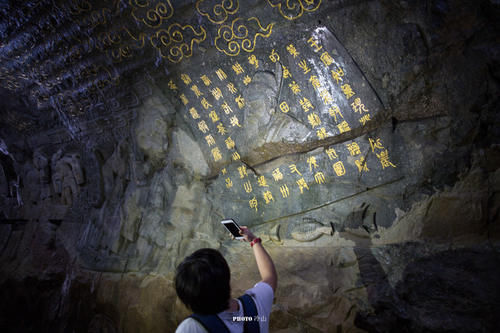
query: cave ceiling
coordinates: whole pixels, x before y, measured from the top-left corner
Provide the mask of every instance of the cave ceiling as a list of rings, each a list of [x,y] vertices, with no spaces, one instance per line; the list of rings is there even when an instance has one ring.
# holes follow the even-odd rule
[[[146,82],[155,82],[166,89],[162,92],[169,98],[180,97],[167,87],[181,83],[179,76],[184,70],[196,67],[196,82],[202,74],[215,75],[206,67],[220,64],[227,72],[231,65],[239,61],[244,64],[250,77],[257,71],[265,71],[269,65],[268,53],[277,45],[276,50],[294,38],[286,29],[301,18],[300,29],[311,30],[319,22],[318,9],[335,6],[335,2],[325,3],[321,1],[293,1],[287,9],[285,1],[268,1],[266,11],[260,11],[260,1],[148,1],[142,0],[120,1],[3,1],[1,5],[0,47],[1,69],[0,79],[1,95],[4,101],[2,109],[2,126],[24,134],[64,128],[72,138],[80,140],[96,131],[112,128],[116,123],[127,122],[131,117],[128,113],[141,102],[145,95],[151,94]],[[247,58],[252,54],[262,67],[253,69]],[[308,33],[301,33],[300,38],[309,38]],[[243,85],[242,80],[233,80],[236,85]]]

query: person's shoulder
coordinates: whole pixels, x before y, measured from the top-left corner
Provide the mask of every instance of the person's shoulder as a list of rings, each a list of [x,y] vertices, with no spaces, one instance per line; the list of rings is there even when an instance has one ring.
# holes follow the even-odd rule
[[[248,290],[247,291],[253,292],[257,294],[260,294],[271,295],[271,297],[274,297],[274,292],[271,286],[267,283],[263,281],[260,281],[254,285],[254,287]]]
[[[256,300],[261,302],[266,305],[266,308],[271,306],[274,298],[274,292],[272,288],[268,283],[261,281],[257,283],[256,283],[253,288],[246,290],[245,293],[255,298]]]
[[[190,317],[186,318],[186,320],[185,318],[177,328],[175,332],[176,333],[207,333],[207,332],[203,326],[196,320]]]

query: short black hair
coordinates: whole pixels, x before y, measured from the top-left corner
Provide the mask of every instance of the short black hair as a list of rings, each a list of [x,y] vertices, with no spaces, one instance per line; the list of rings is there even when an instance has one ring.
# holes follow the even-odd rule
[[[175,279],[175,286],[177,294],[183,303],[195,313],[206,314],[215,314],[226,310],[229,306],[229,301],[231,293],[230,284],[230,270],[226,261],[220,252],[214,249],[205,248],[196,251],[182,261],[177,268]]]

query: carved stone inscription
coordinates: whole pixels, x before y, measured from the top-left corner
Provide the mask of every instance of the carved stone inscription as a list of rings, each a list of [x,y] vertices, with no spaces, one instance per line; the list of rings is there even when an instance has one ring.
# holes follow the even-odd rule
[[[367,131],[382,110],[382,105],[359,69],[338,40],[323,26],[309,31],[299,32],[296,36],[275,29],[275,34],[286,38],[274,40],[271,36],[267,47],[236,56],[217,64],[208,64],[198,72],[182,70],[168,81],[168,89],[178,98],[184,119],[190,123],[195,137],[205,149],[205,157],[213,169],[220,170],[217,181],[211,187],[212,195],[225,204],[217,210],[223,216],[245,216],[247,225],[259,220],[267,220],[311,209],[399,178],[398,163],[391,155],[394,138],[385,131]],[[293,152],[298,143],[310,149]],[[280,150],[278,145],[286,145],[287,149]]]

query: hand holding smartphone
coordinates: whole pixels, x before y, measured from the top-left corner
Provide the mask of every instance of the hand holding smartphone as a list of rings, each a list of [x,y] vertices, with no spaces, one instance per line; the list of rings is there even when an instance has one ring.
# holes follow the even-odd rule
[[[239,240],[244,238],[240,233],[241,228],[239,226],[233,219],[224,219],[226,220],[222,220],[221,222],[226,228],[235,238],[235,239],[239,239]]]

